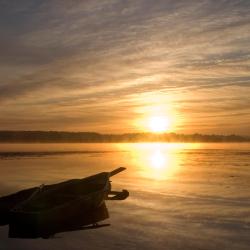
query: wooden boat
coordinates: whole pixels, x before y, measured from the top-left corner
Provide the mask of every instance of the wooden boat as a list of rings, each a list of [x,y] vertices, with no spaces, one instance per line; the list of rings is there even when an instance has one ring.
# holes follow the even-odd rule
[[[82,179],[75,179],[52,185],[43,185],[37,188],[33,188],[21,191],[17,193],[0,199],[0,209],[3,203],[2,210],[8,214],[6,221],[9,225],[9,237],[26,237],[30,238],[45,237],[65,228],[72,226],[72,222],[76,222],[77,226],[81,226],[94,224],[109,217],[105,202],[106,199],[117,200],[126,199],[129,195],[128,191],[124,190],[120,192],[111,191],[110,177],[126,169],[124,168],[119,168],[109,172],[104,172]]]

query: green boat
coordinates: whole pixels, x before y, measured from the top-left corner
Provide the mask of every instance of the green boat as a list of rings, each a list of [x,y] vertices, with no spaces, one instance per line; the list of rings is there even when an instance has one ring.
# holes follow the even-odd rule
[[[105,204],[105,200],[121,200],[126,199],[129,195],[128,190],[122,190],[121,192],[113,191],[111,189],[110,177],[126,169],[121,167],[109,172],[103,172],[86,178],[69,180],[61,183],[49,185],[43,185],[39,187],[24,190],[14,194],[0,198],[0,210],[6,215],[5,222],[2,218],[2,222],[9,224],[9,237],[28,238],[47,237],[65,229],[79,228],[83,226],[91,225],[96,226],[97,222],[105,220],[109,217],[108,211]]]

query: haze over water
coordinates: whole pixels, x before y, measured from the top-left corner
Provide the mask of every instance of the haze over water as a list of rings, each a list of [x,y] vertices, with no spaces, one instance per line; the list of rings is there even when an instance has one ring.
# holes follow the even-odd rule
[[[0,227],[0,250],[13,249],[46,249],[188,249],[249,249],[250,241],[250,144],[221,144],[198,144],[152,143],[144,144],[137,143],[133,144],[0,144],[0,171],[1,175],[0,196],[5,195],[24,188],[63,181],[72,178],[80,178],[104,171],[109,171],[119,166],[125,166],[127,170],[112,178],[112,185],[114,190],[128,189],[130,193],[129,198],[123,201],[107,201],[110,217],[107,221],[111,226],[94,230],[88,230],[57,234],[55,238],[46,240],[30,240],[8,239],[8,227]]]

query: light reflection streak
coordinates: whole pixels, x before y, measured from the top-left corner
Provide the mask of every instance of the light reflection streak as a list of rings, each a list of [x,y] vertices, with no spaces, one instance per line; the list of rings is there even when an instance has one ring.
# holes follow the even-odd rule
[[[181,151],[187,148],[187,144],[181,143],[138,143],[134,144],[128,144],[123,146],[123,150],[126,146],[126,150],[130,151],[132,156],[130,161],[133,166],[134,170],[138,172],[139,176],[143,177],[143,178],[161,181],[162,180],[167,180],[173,178],[177,178],[178,171],[181,171],[182,162],[184,159],[184,154],[181,154]],[[188,147],[189,148],[199,147],[199,145],[190,144]]]
[[[158,151],[153,152],[151,156],[151,163],[152,167],[156,169],[160,169],[164,168],[164,167],[166,163],[166,159],[163,153],[162,152],[157,150]]]
[[[143,167],[142,175],[147,178],[151,178],[155,180],[165,180],[171,178],[173,178],[178,169],[179,165],[179,160],[180,155],[175,150],[164,147],[164,145],[152,145],[152,151],[149,152],[148,155],[147,161],[144,168]]]

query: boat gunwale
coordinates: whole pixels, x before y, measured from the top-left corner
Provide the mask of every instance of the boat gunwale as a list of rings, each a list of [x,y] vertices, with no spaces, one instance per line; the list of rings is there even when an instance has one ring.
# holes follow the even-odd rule
[[[103,188],[94,192],[88,193],[90,194],[79,195],[75,196],[78,198],[74,199],[73,199],[59,205],[54,206],[50,208],[36,211],[27,211],[20,209],[15,208],[11,209],[11,213],[20,214],[31,214],[29,215],[36,214],[40,214],[44,212],[52,211],[66,206],[72,202],[78,201],[86,199],[87,200],[92,198],[93,195],[96,195],[101,192],[106,193],[104,192],[108,192],[104,190],[109,182],[109,179],[105,184]],[[85,198],[88,197],[88,199]],[[106,198],[102,199],[105,200],[105,199]],[[73,194],[72,196],[74,196]],[[90,195],[91,197],[89,197]]]

